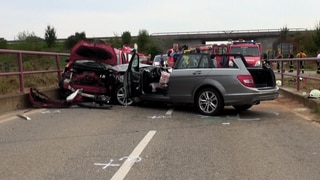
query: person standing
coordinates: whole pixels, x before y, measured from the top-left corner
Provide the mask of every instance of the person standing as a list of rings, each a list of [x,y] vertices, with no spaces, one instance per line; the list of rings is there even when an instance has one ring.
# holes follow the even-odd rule
[[[173,57],[174,64],[175,64],[179,56],[182,54],[181,49],[177,43],[173,44],[173,46],[172,50],[173,50],[170,55],[170,57]]]
[[[316,70],[317,74],[320,74],[320,50],[317,52],[317,57],[319,60],[316,61],[317,65],[317,72]]]
[[[289,72],[293,72],[293,61],[289,61]],[[289,58],[291,59],[294,58],[293,50],[290,50],[290,53],[288,57]]]
[[[300,52],[295,56],[298,58],[305,58],[308,56],[302,51],[304,50],[300,50]],[[300,68],[302,72],[303,74],[304,72],[304,61],[300,61]]]
[[[160,66],[163,67],[165,66],[164,61],[163,54],[161,54],[160,57]]]
[[[280,51],[279,51],[276,57],[276,59],[282,59],[282,55]],[[277,70],[279,73],[280,71],[280,62],[278,61],[276,62]]]

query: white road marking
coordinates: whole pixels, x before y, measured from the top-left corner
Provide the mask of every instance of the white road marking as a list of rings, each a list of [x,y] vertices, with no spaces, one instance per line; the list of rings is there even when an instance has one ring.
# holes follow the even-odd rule
[[[173,113],[174,108],[170,108],[166,113],[165,115],[168,116],[172,116],[172,111]]]
[[[112,158],[109,162],[110,163],[96,163],[93,165],[103,166],[102,170],[103,169],[105,169],[110,166],[115,167],[116,166],[120,166],[120,164],[112,164],[113,160]]]
[[[23,114],[17,114],[17,116],[22,118],[26,120],[31,120],[31,118]]]
[[[119,169],[114,175],[111,179],[112,180],[120,180],[124,179],[127,174],[136,161],[132,161],[128,160],[129,159],[138,158],[144,149],[153,137],[155,135],[156,131],[149,131],[148,133],[140,142],[132,152],[129,156],[127,160],[125,161]]]
[[[153,115],[155,116],[148,116],[148,118],[154,119],[158,119],[165,118],[165,116],[159,116]]]
[[[7,113],[3,114],[5,115],[0,115],[0,123],[3,123],[11,120],[16,119],[18,115],[28,116],[33,114],[36,113],[37,113],[44,110],[45,109],[31,109],[29,110],[19,110]],[[21,118],[26,118],[24,117],[19,117]]]

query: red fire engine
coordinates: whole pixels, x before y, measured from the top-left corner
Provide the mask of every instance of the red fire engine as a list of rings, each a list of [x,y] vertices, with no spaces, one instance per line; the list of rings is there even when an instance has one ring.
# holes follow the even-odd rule
[[[240,40],[238,41],[230,41],[228,42],[230,43],[217,45],[217,44],[212,45],[212,54],[222,54],[226,53],[235,54],[242,54],[245,58],[248,64],[248,66],[253,67],[257,67],[261,66],[261,62],[262,50],[261,43],[257,43],[253,41],[248,41]],[[217,59],[218,65],[221,65],[221,59]]]

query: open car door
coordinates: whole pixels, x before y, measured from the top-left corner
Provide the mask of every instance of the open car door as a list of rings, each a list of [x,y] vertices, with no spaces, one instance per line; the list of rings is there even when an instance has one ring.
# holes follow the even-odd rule
[[[125,94],[126,98],[132,98],[137,97],[140,93],[141,89],[140,82],[140,74],[139,59],[139,55],[135,52],[132,56],[129,63],[128,67],[124,75],[124,84]]]

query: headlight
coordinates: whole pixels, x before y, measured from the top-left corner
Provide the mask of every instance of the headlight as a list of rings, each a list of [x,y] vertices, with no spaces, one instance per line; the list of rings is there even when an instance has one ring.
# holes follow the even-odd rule
[[[256,67],[260,67],[261,65],[261,61],[260,60],[256,62],[255,65]]]

